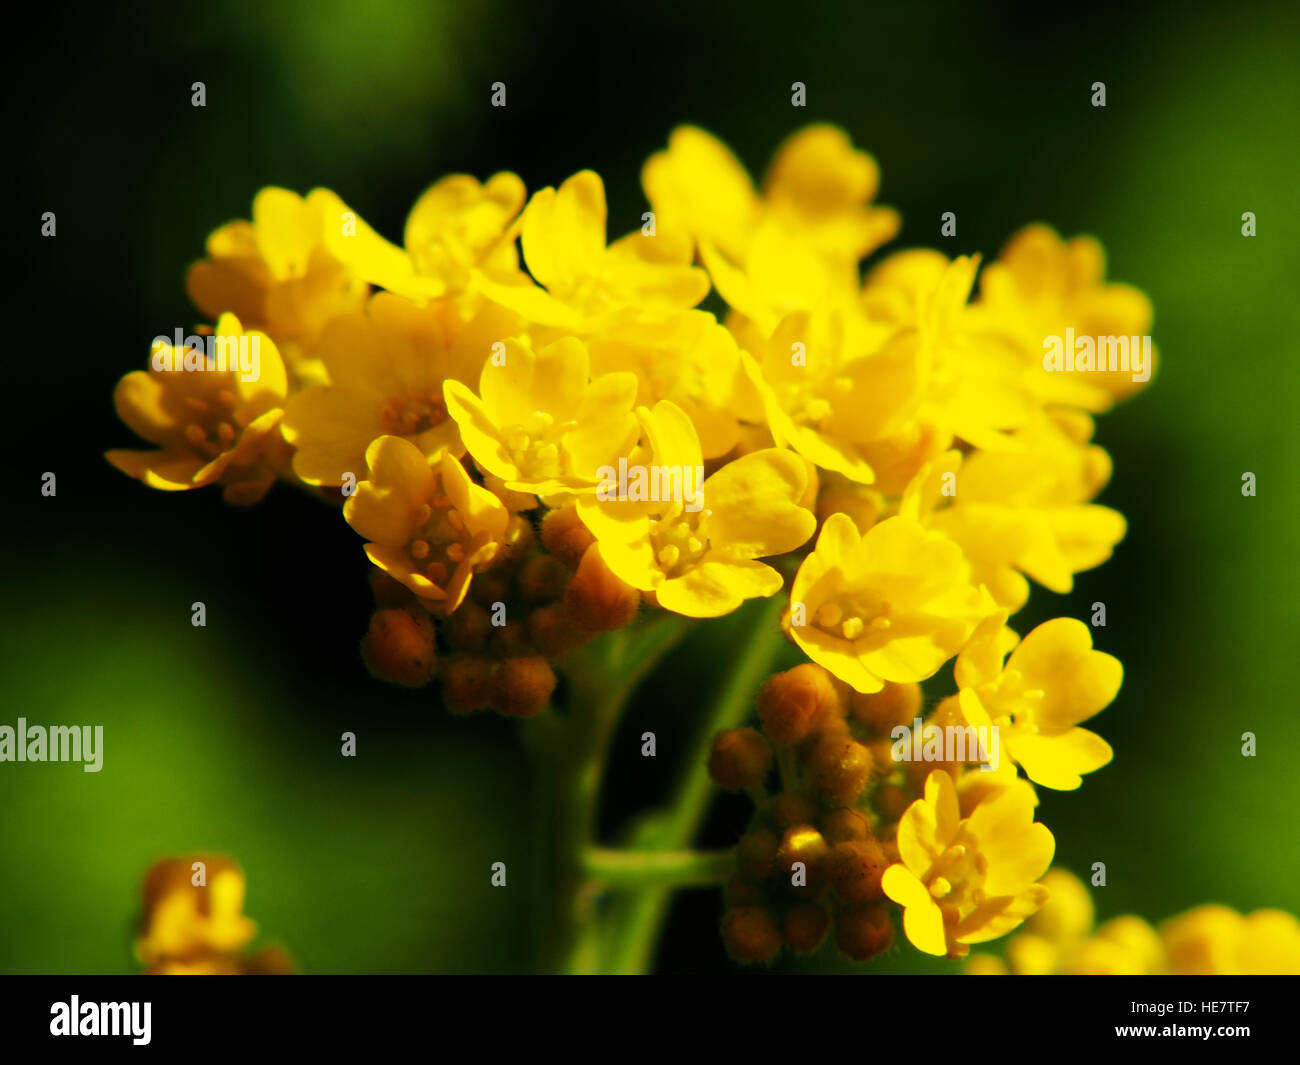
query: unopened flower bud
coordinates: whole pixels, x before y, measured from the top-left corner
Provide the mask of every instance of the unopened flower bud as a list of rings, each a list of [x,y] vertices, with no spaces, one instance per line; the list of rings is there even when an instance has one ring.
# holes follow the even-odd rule
[[[708,761],[708,770],[712,778],[723,788],[735,791],[761,787],[773,761],[772,750],[766,738],[754,728],[741,728],[720,732],[714,738]]]
[[[754,905],[743,905],[730,908],[724,913],[722,921],[722,938],[727,952],[734,960],[744,963],[767,962],[772,960],[780,950],[782,943],[782,935],[773,912],[766,907]]]
[[[579,517],[575,506],[571,505],[548,513],[541,523],[540,536],[543,547],[571,570],[576,570],[584,554],[594,541],[594,537]]]
[[[850,806],[856,803],[864,792],[872,770],[872,762],[869,750],[846,735],[827,734],[818,737],[806,760],[813,787],[828,804],[835,806]]]
[[[363,657],[368,668],[377,678],[409,687],[422,687],[431,679],[437,662],[432,621],[422,609],[384,608],[372,616],[368,632],[362,643]]]
[[[494,657],[505,659],[535,654],[536,650],[529,641],[527,626],[524,621],[511,618],[502,626],[494,626],[488,642],[488,650]]]
[[[568,651],[584,645],[596,637],[597,633],[576,624],[571,617],[565,604],[561,602],[538,607],[529,613],[527,621],[527,632],[530,643],[541,653],[549,657],[556,657]]]
[[[778,868],[783,875],[790,877],[796,863],[802,863],[805,871],[805,886],[813,886],[815,881],[820,880],[821,864],[828,851],[826,841],[811,824],[791,826],[783,835],[778,855]]]
[[[455,611],[446,617],[442,624],[442,634],[447,644],[459,650],[470,651],[481,651],[485,646],[492,631],[489,611],[483,606],[471,599],[466,599]]]
[[[557,558],[546,554],[538,554],[529,558],[520,569],[516,579],[520,593],[526,602],[531,604],[555,602],[563,597],[570,578],[570,572]]]
[[[758,709],[764,732],[776,743],[795,744],[808,737],[828,713],[837,709],[837,695],[826,669],[811,663],[805,663],[769,678],[760,691],[758,698]]]
[[[758,904],[764,902],[764,893],[760,886],[739,875],[732,875],[724,885],[723,894],[724,904],[729,907]]]
[[[857,904],[841,910],[836,917],[836,944],[840,951],[854,961],[865,961],[886,950],[892,944],[894,933],[893,922],[888,908],[884,902],[875,901]]]
[[[477,655],[456,655],[444,659],[440,673],[444,702],[452,712],[466,714],[484,709],[489,705],[493,668],[493,660]]]
[[[499,712],[506,716],[531,717],[545,709],[557,683],[556,675],[546,659],[538,656],[508,658],[499,664],[492,678],[490,703]]]
[[[819,820],[819,827],[827,841],[832,845],[847,841],[868,839],[871,835],[870,822],[864,813],[852,807],[842,807],[825,813]]]
[[[571,616],[579,625],[597,632],[613,631],[629,624],[635,617],[640,605],[641,596],[637,590],[613,574],[600,555],[598,546],[593,544],[585,552],[567,590],[565,600]]]
[[[799,824],[813,822],[817,812],[816,802],[809,796],[800,792],[783,792],[772,799],[768,807],[768,815],[777,826],[784,829]]]
[[[881,845],[874,839],[840,842],[830,848],[824,863],[826,878],[840,900],[850,904],[871,901],[882,897],[881,879],[889,863]]]
[[[823,906],[810,902],[796,902],[785,910],[783,921],[783,938],[786,945],[796,952],[802,954],[811,954],[820,947],[825,938],[830,926],[830,915]]]
[[[849,699],[849,709],[854,718],[880,736],[887,736],[894,727],[900,725],[911,725],[920,712],[922,701],[922,692],[919,684],[886,682],[881,691],[868,694],[853,692]]]
[[[742,873],[756,880],[765,880],[775,871],[780,842],[780,838],[770,829],[759,827],[749,831],[740,840],[737,847],[737,860]]]

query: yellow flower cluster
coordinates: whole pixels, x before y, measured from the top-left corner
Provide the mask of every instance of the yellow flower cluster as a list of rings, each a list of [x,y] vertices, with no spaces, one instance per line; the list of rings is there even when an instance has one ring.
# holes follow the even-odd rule
[[[1049,620],[1021,640],[1005,623],[1027,600],[1030,580],[1066,593],[1076,573],[1104,562],[1126,530],[1122,515],[1092,502],[1110,476],[1110,458],[1092,441],[1094,417],[1150,378],[1151,358],[1135,373],[1152,310],[1140,291],[1106,280],[1100,245],[1031,225],[981,272],[979,257],[910,249],[861,265],[900,229],[896,211],[876,205],[878,166],[838,129],[820,124],[794,134],[778,151],[760,189],[723,144],[699,128],[679,127],[642,171],[650,209],[631,233],[609,242],[604,183],[590,170],[529,195],[515,174],[443,177],[415,202],[400,246],[384,240],[333,192],[260,191],[249,220],[220,227],[187,277],[192,300],[216,325],[172,349],[155,347],[150,369],[125,376],[115,396],[121,418],[156,449],[108,453],[117,467],[151,486],[175,491],[220,483],[232,502],[255,501],[279,478],[338,502],[376,568],[376,612],[363,650],[377,675],[412,686],[438,678],[448,707],[529,716],[546,708],[561,655],[651,609],[705,619],[789,589],[782,625],[835,696],[793,733],[778,712],[764,728],[782,772],[782,812],[761,814],[780,854],[831,851],[817,826],[840,809],[863,813],[839,842],[875,845],[893,861],[847,892],[841,939],[856,957],[884,947],[884,897],[904,906],[906,935],[925,952],[954,955],[1013,928],[1039,905],[1053,837],[1033,819],[1036,785],[1069,790],[1111,758],[1106,742],[1080,725],[1115,698],[1122,670],[1076,619]],[[954,658],[958,690],[926,715],[936,728],[1000,735],[1005,758],[987,773],[975,752],[914,764],[890,751],[891,730],[916,722],[904,696]],[[751,882],[743,918],[729,918],[738,957],[767,955],[776,921]],[[211,341],[255,346],[258,371],[214,360]],[[1089,354],[1064,370],[1043,353],[1067,336]],[[805,947],[823,921],[786,904]]]
[[[1025,930],[1008,940],[1005,961],[993,955],[971,955],[965,972],[974,975],[1261,975],[1300,974],[1300,920],[1279,910],[1260,910],[1246,916],[1218,904],[1201,905],[1168,920],[1156,928],[1137,916],[1119,916],[1094,929],[1094,911],[1089,889],[1069,872],[1055,868],[1043,880],[1051,900],[1025,923]]]
[[[136,946],[137,957],[150,974],[189,975],[283,973],[293,972],[292,964],[281,949],[269,946],[252,955],[245,950],[256,933],[256,925],[242,913],[246,885],[241,871],[229,858],[199,855],[185,858],[160,860],[149,869],[143,884],[143,923]]]

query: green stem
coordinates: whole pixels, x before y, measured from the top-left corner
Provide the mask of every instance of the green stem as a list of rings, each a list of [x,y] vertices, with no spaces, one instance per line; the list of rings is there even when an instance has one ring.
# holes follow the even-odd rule
[[[589,878],[582,859],[594,841],[598,799],[609,742],[624,704],[646,672],[681,638],[688,626],[683,619],[664,615],[603,637],[576,654],[563,668],[571,686],[568,716],[530,722],[529,740],[538,758],[544,832],[550,834],[551,848],[541,867],[544,892],[548,900],[541,923],[541,970],[547,972],[591,972],[597,967],[593,904],[599,885]],[[556,714],[550,708],[541,718]]]
[[[684,886],[718,884],[724,882],[735,869],[735,854],[733,849],[706,852],[689,850],[675,851],[637,851],[595,847],[588,850],[584,858],[584,868],[589,876],[610,889],[644,889],[657,886]]]
[[[690,846],[715,791],[706,770],[707,750],[716,732],[742,724],[752,711],[757,690],[787,646],[779,624],[782,603],[779,596],[764,601],[745,622],[744,632],[750,637],[746,653],[736,661],[733,670],[706,714],[669,807],[646,818],[634,833],[630,845],[643,850],[680,851]],[[662,886],[628,895],[616,921],[610,955],[610,970],[619,973],[642,973],[647,971],[671,895],[671,888]]]

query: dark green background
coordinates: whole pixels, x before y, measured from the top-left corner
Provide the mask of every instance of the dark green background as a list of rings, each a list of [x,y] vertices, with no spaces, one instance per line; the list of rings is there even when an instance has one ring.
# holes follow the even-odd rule
[[[993,255],[1021,224],[1038,220],[1103,239],[1114,275],[1153,297],[1162,369],[1147,393],[1099,423],[1117,471],[1102,500],[1126,512],[1131,531],[1110,565],[1081,578],[1069,598],[1038,591],[1021,623],[1107,604],[1109,624],[1097,644],[1125,661],[1125,688],[1096,724],[1117,755],[1076,794],[1045,794],[1041,809],[1068,868],[1108,863],[1098,911],[1161,918],[1203,900],[1298,911],[1296,641],[1298,143],[1300,18],[1293,4],[1166,4],[1120,13],[1063,8],[743,2],[728,5],[369,3],[41,6],[6,64],[7,284],[8,557],[0,645],[6,722],[104,724],[105,769],[0,763],[0,972],[128,972],[139,879],[154,857],[206,848],[232,855],[249,874],[247,912],[309,972],[499,971],[527,968],[530,823],[527,766],[514,727],[494,717],[465,721],[366,677],[355,649],[370,609],[361,544],[336,514],[288,489],[246,513],[226,507],[215,491],[157,494],[117,474],[100,454],[135,441],[111,410],[115,379],[144,365],[151,337],[194,322],[181,279],[212,227],[245,215],[260,186],[331,187],[392,239],[420,191],[444,172],[517,170],[533,190],[591,166],[607,179],[613,236],[640,225],[639,166],[678,122],[696,122],[722,136],[757,175],[779,140],[809,120],[838,122],[882,164],[882,200],[903,210],[906,244]],[[605,830],[663,794],[681,741],[732,645],[695,646],[646,692],[617,744]],[[693,891],[676,906],[658,961],[662,970],[730,970],[716,936],[718,894]],[[734,839],[745,804],[720,803],[707,841]],[[872,970],[938,969],[904,945]],[[660,759],[637,758],[634,739],[645,726],[659,731]],[[511,886],[491,890],[487,867],[507,860]],[[359,758],[338,757],[342,730],[359,732]],[[958,238],[940,241],[939,215],[957,212]],[[508,108],[489,107],[491,82],[508,84]],[[38,235],[45,210],[57,212],[58,238]],[[190,627],[192,601],[207,603],[208,627]],[[45,470],[58,473],[57,498],[38,493]],[[1241,497],[1242,472],[1258,474],[1258,497]],[[807,108],[789,105],[794,80],[807,83]],[[207,108],[189,104],[194,80],[207,83]],[[1239,754],[1245,730],[1258,734],[1258,757]],[[1240,235],[1245,210],[1257,213],[1258,237]],[[1096,80],[1107,83],[1107,108],[1088,102]]]

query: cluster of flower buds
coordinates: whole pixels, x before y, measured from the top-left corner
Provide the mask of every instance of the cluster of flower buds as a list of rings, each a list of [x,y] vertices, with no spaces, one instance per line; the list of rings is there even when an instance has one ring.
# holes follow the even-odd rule
[[[709,773],[721,787],[747,793],[755,803],[754,819],[738,845],[738,870],[727,887],[723,934],[729,953],[738,961],[770,961],[784,945],[801,954],[817,951],[833,927],[837,949],[853,960],[866,960],[891,946],[894,922],[882,889],[883,873],[899,856],[893,836],[909,795],[913,791],[890,756],[889,730],[916,717],[922,703],[919,684],[889,684],[879,693],[866,695],[853,691],[820,666],[804,664],[768,679],[757,700],[762,732],[752,728],[730,729],[715,736],[709,760]]]

